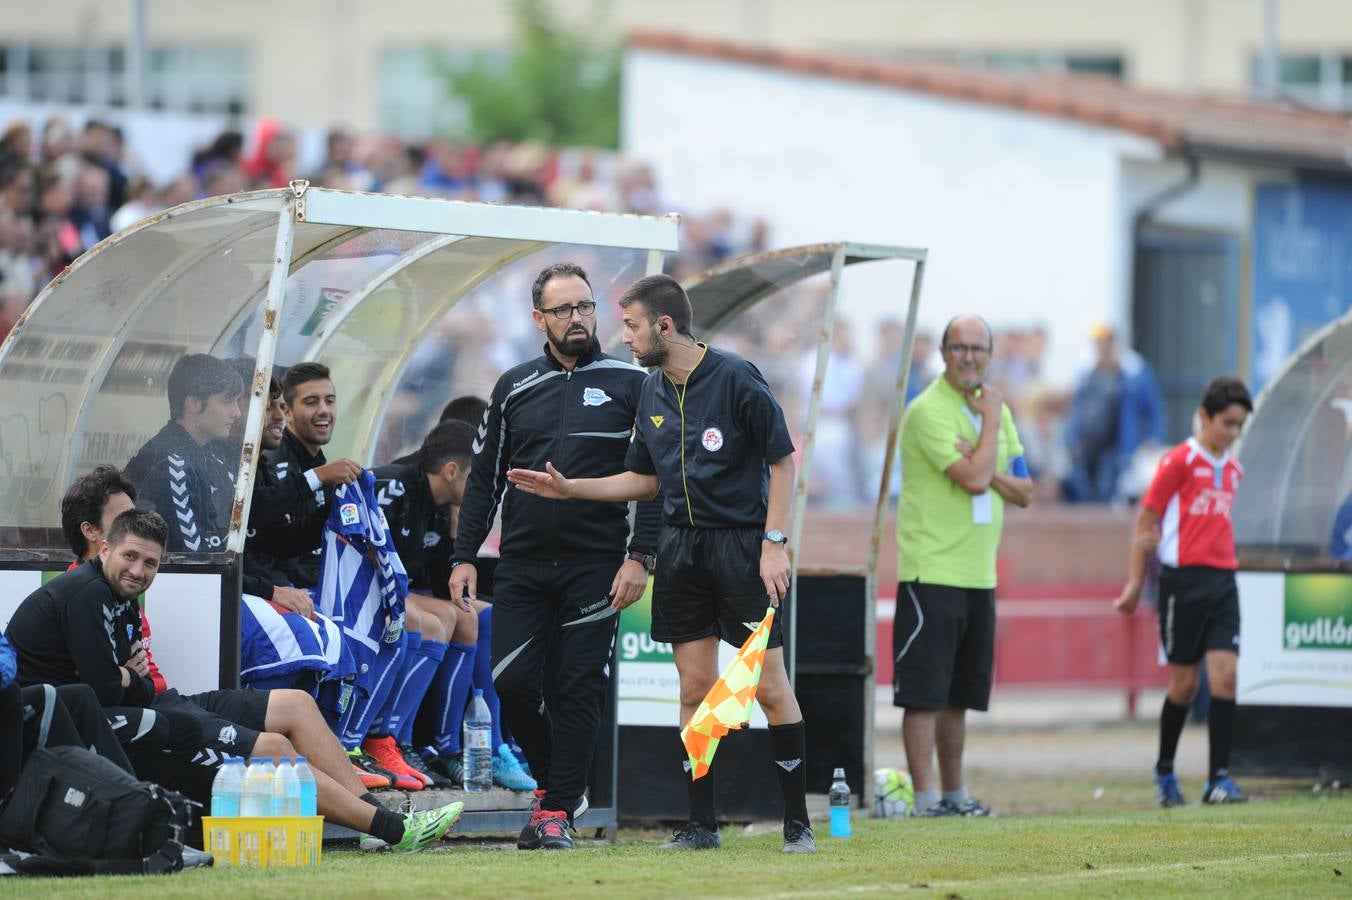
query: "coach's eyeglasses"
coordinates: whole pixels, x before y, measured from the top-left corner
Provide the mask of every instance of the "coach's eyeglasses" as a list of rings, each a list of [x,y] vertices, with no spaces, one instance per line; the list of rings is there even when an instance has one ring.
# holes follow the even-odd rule
[[[543,314],[552,314],[556,319],[565,320],[570,319],[575,309],[583,318],[594,314],[597,305],[594,299],[573,304],[565,304],[550,308],[542,308],[538,310]]]
[[[989,346],[978,345],[956,344],[952,343],[945,345],[945,350],[954,355],[961,356],[969,354],[975,357],[981,357],[989,354],[991,350]]]

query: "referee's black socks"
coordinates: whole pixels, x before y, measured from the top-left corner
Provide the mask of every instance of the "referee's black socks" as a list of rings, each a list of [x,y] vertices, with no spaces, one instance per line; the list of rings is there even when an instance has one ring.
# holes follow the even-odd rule
[[[806,801],[805,730],[804,722],[801,720],[795,723],[783,725],[770,725],[769,730],[773,762],[779,780],[785,807],[785,821],[797,821],[805,824],[809,823]]]
[[[689,758],[681,744],[683,773],[687,789],[690,813],[689,820],[702,826],[710,831],[716,832],[718,828],[715,806],[715,791],[714,772],[711,767],[702,778],[692,780]]]

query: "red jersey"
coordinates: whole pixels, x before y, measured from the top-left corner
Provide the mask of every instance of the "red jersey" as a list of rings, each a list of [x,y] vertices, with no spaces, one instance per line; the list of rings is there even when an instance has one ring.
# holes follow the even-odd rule
[[[1243,474],[1241,467],[1228,451],[1218,459],[1213,457],[1194,439],[1190,437],[1163,457],[1142,503],[1161,516],[1161,538],[1157,552],[1162,563],[1173,567],[1196,566],[1235,570],[1237,563],[1230,513],[1235,493]]]

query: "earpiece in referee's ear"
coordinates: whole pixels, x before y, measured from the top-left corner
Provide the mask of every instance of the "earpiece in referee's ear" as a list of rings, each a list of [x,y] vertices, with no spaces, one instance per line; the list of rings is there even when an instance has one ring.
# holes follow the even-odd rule
[[[661,332],[665,332],[669,329],[666,323],[662,323],[658,326]]]

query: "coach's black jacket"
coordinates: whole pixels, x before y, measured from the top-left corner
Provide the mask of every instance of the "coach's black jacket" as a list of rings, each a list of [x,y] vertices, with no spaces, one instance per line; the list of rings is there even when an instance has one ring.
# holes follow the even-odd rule
[[[619,560],[629,534],[627,503],[572,500],[558,502],[507,489],[506,473],[509,468],[544,470],[547,461],[567,477],[603,477],[623,472],[645,369],[603,354],[596,340],[570,373],[546,350],[540,357],[511,369],[498,380],[474,444],[475,460],[460,510],[454,560],[473,561],[490,529],[498,502],[503,502],[501,558],[540,564],[564,564],[586,561]],[[631,549],[655,556],[661,505],[649,501],[640,504]]]
[[[234,468],[219,457],[210,446],[199,446],[182,426],[171,420],[135,454],[126,467],[126,475],[138,487],[137,506],[157,511],[168,524],[167,551],[172,552],[218,552],[223,550],[229,529],[229,512],[233,504],[234,486]]]
[[[132,648],[141,642],[140,616],[137,599],[123,600],[103,576],[102,564],[96,557],[53,579],[21,601],[5,632],[18,657],[18,682],[22,687],[42,683],[60,685],[84,683],[93,688],[102,706],[149,706],[155,697],[152,680],[132,673],[129,687],[122,687],[120,666],[130,658]]]

